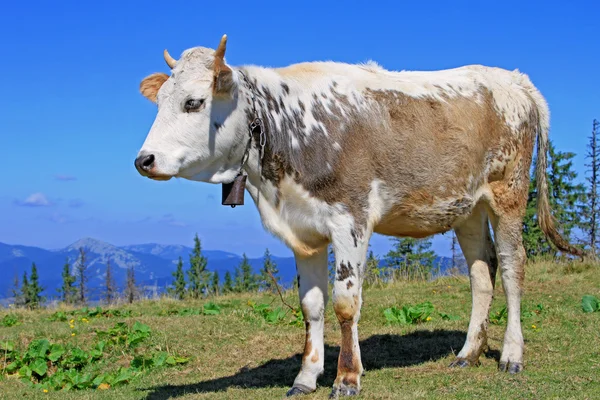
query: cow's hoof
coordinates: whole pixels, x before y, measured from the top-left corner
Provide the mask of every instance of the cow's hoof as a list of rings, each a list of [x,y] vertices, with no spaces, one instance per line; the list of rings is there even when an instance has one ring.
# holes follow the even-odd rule
[[[507,372],[511,374],[517,374],[523,371],[523,364],[521,363],[508,361],[508,362],[501,361],[499,364],[499,370],[502,372]]]
[[[457,358],[448,366],[451,368],[463,368],[471,366],[478,366],[479,362],[474,363],[464,358]]]
[[[305,395],[313,392],[314,391],[307,387],[302,385],[295,385],[286,393],[286,397],[290,397],[300,395]]]
[[[359,394],[360,390],[356,387],[347,385],[343,383],[338,387],[334,386],[331,393],[329,397],[329,399],[337,399],[341,396],[356,396]]]

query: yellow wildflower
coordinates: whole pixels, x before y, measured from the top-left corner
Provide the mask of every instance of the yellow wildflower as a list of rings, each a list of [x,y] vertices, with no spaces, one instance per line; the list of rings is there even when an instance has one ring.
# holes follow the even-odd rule
[[[71,336],[75,336],[75,333],[71,333]]]
[[[427,317],[426,320],[426,321],[430,321],[431,319],[431,317]]]
[[[82,318],[82,322],[88,323],[89,322],[87,318]]]
[[[48,390],[47,389],[43,389],[44,394],[45,393],[48,393]]]
[[[450,284],[449,286],[448,284],[447,288],[451,288]]]
[[[74,322],[74,319],[72,319],[68,322],[71,324],[75,323]]]
[[[436,290],[433,290],[434,295],[436,292]]]
[[[530,326],[534,329],[537,329],[536,325],[534,325]]]
[[[71,324],[70,327],[72,329],[74,329],[75,328],[73,324]]]

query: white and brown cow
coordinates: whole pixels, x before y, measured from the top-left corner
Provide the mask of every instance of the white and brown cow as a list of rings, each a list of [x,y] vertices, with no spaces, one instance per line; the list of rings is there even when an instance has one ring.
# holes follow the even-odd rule
[[[367,247],[372,233],[420,238],[454,229],[469,266],[472,291],[472,311],[466,342],[452,365],[460,367],[476,364],[486,344],[486,331],[498,264],[500,268],[508,305],[508,321],[499,367],[513,374],[522,370],[524,345],[520,321],[520,306],[526,256],[521,239],[522,219],[525,212],[534,143],[537,139],[538,219],[545,234],[564,252],[579,253],[558,234],[549,211],[546,178],[549,112],[545,100],[524,73],[476,65],[434,72],[391,72],[372,63],[357,65],[329,62],[300,63],[283,68],[236,67],[225,64],[226,35],[216,50],[200,47],[185,50],[178,61],[164,53],[172,74],[156,73],[141,81],[141,93],[158,104],[158,114],[134,164],[142,175],[159,181],[177,177],[212,183],[231,183],[240,171],[247,176],[247,189],[257,206],[265,228],[283,240],[296,256],[301,306],[306,320],[306,341],[301,369],[288,395],[313,392],[324,367],[324,308],[327,302],[327,244],[332,244],[336,261],[333,306],[341,327],[341,346],[332,396],[358,394],[362,372],[357,326],[362,302],[362,283]],[[249,137],[249,124],[258,116],[264,123],[264,139],[257,128]],[[261,153],[260,139],[267,140]]]

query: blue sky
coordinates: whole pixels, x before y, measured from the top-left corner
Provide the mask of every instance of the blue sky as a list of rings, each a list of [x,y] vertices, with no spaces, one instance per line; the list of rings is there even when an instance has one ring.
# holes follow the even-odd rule
[[[154,118],[156,107],[137,92],[141,79],[150,73],[168,70],[161,53],[167,47],[173,56],[192,46],[215,47],[223,33],[229,34],[227,61],[233,65],[252,64],[277,67],[301,61],[326,60],[361,62],[372,59],[389,69],[441,69],[474,63],[520,70],[528,74],[548,100],[552,115],[551,138],[560,150],[577,152],[575,166],[581,176],[584,169],[583,155],[593,118],[600,118],[600,2],[507,1],[499,2],[341,2],[173,2],[110,1],[96,2],[66,1],[56,2],[6,2],[0,15],[2,93],[0,97],[0,159],[4,167],[0,187],[0,242],[60,248],[86,235],[119,245],[150,242],[189,244],[197,231],[207,249],[223,249],[259,257],[267,246],[277,255],[291,254],[284,245],[263,230],[257,211],[248,196],[246,206],[231,209],[220,205],[220,186],[177,180],[154,182],[139,176],[132,163]],[[377,237],[371,242],[376,253],[386,253],[389,243],[388,238]],[[448,238],[435,239],[435,250],[448,253]]]

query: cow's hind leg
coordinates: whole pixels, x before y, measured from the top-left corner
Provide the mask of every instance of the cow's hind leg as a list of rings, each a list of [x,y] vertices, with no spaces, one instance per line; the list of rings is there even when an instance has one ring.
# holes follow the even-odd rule
[[[344,396],[357,395],[360,390],[360,379],[363,372],[359,345],[358,326],[362,301],[362,281],[368,243],[370,235],[364,234],[348,227],[348,229],[338,228],[333,238],[333,245],[336,267],[333,294],[333,305],[341,330],[341,343],[338,361],[337,376],[334,383],[330,398],[336,398],[340,395]]]
[[[506,297],[508,313],[508,319],[500,361],[499,370],[511,373],[519,373],[523,368],[523,362],[524,342],[521,325],[521,299],[524,277],[524,266],[526,259],[526,253],[522,241],[522,216],[506,212],[497,214],[492,220],[495,233],[496,245],[504,290]]]
[[[464,345],[454,361],[449,365],[452,367],[464,367],[477,364],[480,356],[487,346],[487,330],[489,322],[489,312],[493,297],[497,264],[496,254],[490,233],[487,211],[482,203],[475,207],[470,217],[455,229],[456,235],[468,265],[471,285],[472,299],[472,311],[466,340]]]
[[[327,264],[327,251],[324,249],[317,254],[308,258],[296,257],[296,262],[298,275],[300,300],[305,322],[306,332],[305,345],[301,370],[295,379],[293,386],[288,392],[287,396],[306,394],[315,390],[318,376],[323,373],[324,367],[324,311],[327,300],[328,289]]]

